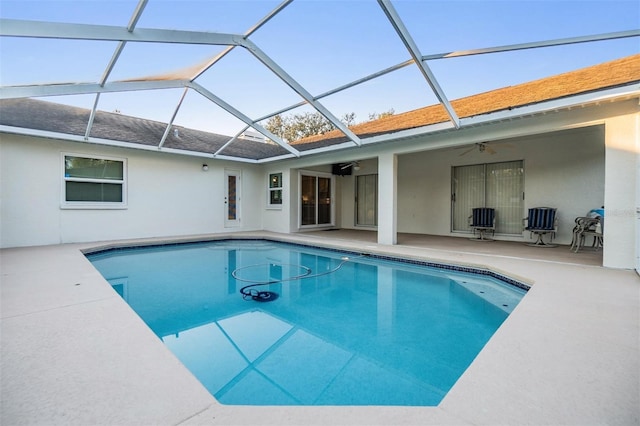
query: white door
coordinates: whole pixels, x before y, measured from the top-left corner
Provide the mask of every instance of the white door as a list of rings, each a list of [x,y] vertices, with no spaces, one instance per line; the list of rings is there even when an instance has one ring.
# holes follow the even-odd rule
[[[240,226],[241,215],[240,217],[241,209],[240,210],[241,202],[241,179],[239,171],[227,170],[225,172],[225,197],[224,201],[225,213],[225,227],[235,227]]]

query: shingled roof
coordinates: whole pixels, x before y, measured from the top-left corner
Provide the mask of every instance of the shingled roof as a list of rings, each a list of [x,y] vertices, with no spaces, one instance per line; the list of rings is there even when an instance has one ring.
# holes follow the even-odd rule
[[[7,99],[0,101],[0,125],[23,128],[84,137],[91,110],[34,99]],[[97,111],[91,129],[90,138],[125,142],[153,147],[159,144],[167,127],[166,123],[133,117],[111,112]],[[209,154],[215,153],[229,141],[232,137],[187,128],[174,125],[163,146],[165,148]],[[257,160],[287,154],[286,150],[280,146],[240,138],[235,142],[226,147],[221,154],[240,158]]]
[[[633,84],[640,82],[640,54],[586,68],[518,85],[503,88],[455,100],[451,104],[461,119],[507,110],[511,110],[552,100]],[[90,110],[33,99],[6,99],[0,101],[0,125],[83,137],[89,120]],[[98,111],[91,128],[91,138],[157,147],[167,127],[165,123],[107,112]],[[352,126],[351,130],[362,139],[446,122],[449,118],[444,108],[438,104]],[[231,137],[172,125],[178,132],[170,132],[163,147],[178,150],[209,154],[215,153],[229,141]],[[241,138],[224,148],[220,154],[241,159],[261,160],[290,154],[286,149],[276,145]],[[350,140],[339,131],[335,130],[324,134],[307,138],[290,144],[298,150],[303,151],[339,144]]]
[[[451,104],[460,118],[465,118],[517,108],[552,100],[640,82],[640,54],[638,54],[597,65],[513,86],[502,88],[452,101]],[[438,104],[356,125],[349,127],[358,137],[365,138],[446,122],[449,118],[443,106]],[[314,136],[291,143],[296,149],[305,150],[346,142],[350,140],[337,130]]]

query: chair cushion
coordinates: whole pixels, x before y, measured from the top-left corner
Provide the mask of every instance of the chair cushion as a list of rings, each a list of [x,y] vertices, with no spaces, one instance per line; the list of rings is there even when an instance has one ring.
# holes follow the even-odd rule
[[[490,228],[494,226],[495,209],[491,208],[472,208],[472,220],[471,227],[477,227]]]
[[[527,224],[526,230],[546,230],[550,231],[555,229],[555,223],[556,209],[547,207],[538,207],[529,209],[528,213]]]

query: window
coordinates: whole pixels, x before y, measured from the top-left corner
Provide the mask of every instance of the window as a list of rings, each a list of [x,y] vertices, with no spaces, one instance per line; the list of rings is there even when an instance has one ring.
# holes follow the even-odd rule
[[[282,185],[282,173],[269,173],[268,196],[268,208],[281,208],[282,204]]]
[[[126,208],[126,160],[103,157],[88,157],[70,154],[63,154],[63,172],[62,207],[67,208]]]

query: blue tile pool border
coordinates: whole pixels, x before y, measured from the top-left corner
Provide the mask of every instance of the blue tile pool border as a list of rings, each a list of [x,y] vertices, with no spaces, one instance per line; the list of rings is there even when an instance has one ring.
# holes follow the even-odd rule
[[[82,253],[88,258],[91,256],[129,250],[138,250],[157,247],[166,247],[190,245],[204,245],[219,242],[246,241],[265,241],[316,249],[320,249],[335,252],[357,255],[365,254],[371,258],[427,267],[442,270],[475,274],[490,277],[525,291],[529,291],[531,286],[527,284],[500,273],[484,268],[443,263],[424,260],[410,259],[394,256],[374,253],[363,251],[356,251],[331,247],[319,246],[297,242],[290,242],[267,238],[222,238],[220,239],[191,240],[168,242],[135,243],[131,245],[126,244],[104,247],[99,247],[82,250]]]

